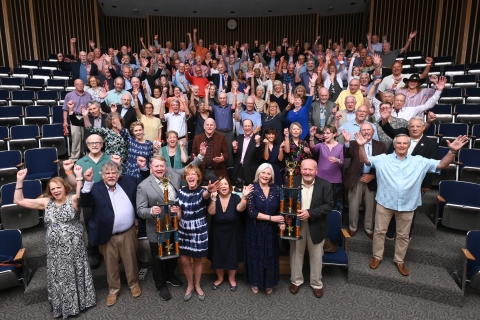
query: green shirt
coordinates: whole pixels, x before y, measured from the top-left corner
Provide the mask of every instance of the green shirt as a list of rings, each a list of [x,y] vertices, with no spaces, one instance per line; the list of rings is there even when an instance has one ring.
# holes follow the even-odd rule
[[[98,182],[102,180],[101,173],[101,169],[104,163],[110,161],[111,157],[112,156],[105,154],[107,153],[103,153],[102,157],[97,161],[99,162],[95,162],[90,158],[89,154],[86,155],[82,158],[77,161],[76,164],[82,167],[82,174],[87,170],[92,167],[93,173],[93,182]]]

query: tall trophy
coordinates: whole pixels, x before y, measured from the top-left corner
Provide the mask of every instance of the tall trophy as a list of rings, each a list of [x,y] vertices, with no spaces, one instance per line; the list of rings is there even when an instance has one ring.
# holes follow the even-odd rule
[[[280,214],[285,217],[286,223],[286,230],[280,230],[280,238],[282,239],[295,240],[299,240],[303,238],[300,235],[300,220],[297,215],[299,210],[301,210],[301,193],[302,189],[301,185],[295,188],[293,184],[293,180],[295,173],[295,169],[298,163],[297,161],[289,161],[285,160],[286,167],[289,173],[288,185],[283,185],[281,190],[280,199]],[[294,205],[294,199],[296,194],[296,205]],[[287,209],[285,206],[286,202],[288,205]],[[288,216],[292,219],[287,219]]]
[[[173,216],[171,216],[170,209],[170,205],[177,205],[176,201],[171,201],[168,196],[168,186],[170,181],[170,177],[164,177],[160,179],[164,193],[164,203],[162,204],[156,203],[156,205],[162,208],[164,212],[163,218],[161,214],[157,215],[156,230],[158,237],[158,254],[157,258],[163,260],[178,257],[179,255],[178,230],[178,217],[177,212],[173,212]],[[173,243],[172,240],[172,233],[173,235]]]

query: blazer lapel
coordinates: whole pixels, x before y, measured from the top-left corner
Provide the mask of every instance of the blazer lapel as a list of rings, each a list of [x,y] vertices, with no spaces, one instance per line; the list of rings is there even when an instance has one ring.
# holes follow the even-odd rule
[[[423,135],[422,137],[417,143],[415,147],[412,152],[412,155],[415,155],[419,153],[422,148],[423,148],[425,144],[424,143],[424,138],[427,138]]]
[[[164,201],[164,195],[160,187],[156,182],[156,181],[152,174],[149,178],[150,180],[150,184],[152,188],[159,196],[162,202]]]
[[[99,192],[102,196],[103,200],[104,198],[105,200],[112,211],[112,212],[114,211],[112,203],[109,195],[108,192],[107,188],[103,182],[102,180],[99,185]],[[94,190],[90,191],[93,192],[93,191]]]

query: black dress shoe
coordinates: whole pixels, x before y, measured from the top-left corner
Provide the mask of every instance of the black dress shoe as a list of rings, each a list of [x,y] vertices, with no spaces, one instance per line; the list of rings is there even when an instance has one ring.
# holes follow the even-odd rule
[[[171,295],[167,287],[165,285],[158,290],[160,296],[162,300],[166,301],[171,299]]]
[[[183,283],[178,277],[174,276],[172,276],[172,277],[166,280],[166,282],[174,287],[179,287],[183,285]]]
[[[88,262],[90,266],[91,269],[95,269],[99,268],[99,267],[101,263],[101,257],[98,255],[90,255],[92,256],[88,256]]]

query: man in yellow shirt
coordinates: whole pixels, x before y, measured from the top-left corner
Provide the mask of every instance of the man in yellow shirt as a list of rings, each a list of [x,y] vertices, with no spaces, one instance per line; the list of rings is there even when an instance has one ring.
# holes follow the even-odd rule
[[[355,110],[356,108],[357,110],[360,105],[364,104],[364,97],[360,89],[360,80],[355,78],[350,81],[349,85],[349,89],[345,90],[342,91],[335,102],[336,105],[338,110],[344,110],[346,109],[345,104],[345,98],[350,95],[351,95],[355,96],[356,100]]]

